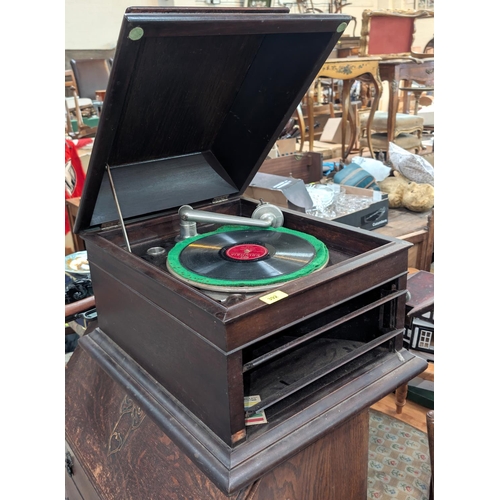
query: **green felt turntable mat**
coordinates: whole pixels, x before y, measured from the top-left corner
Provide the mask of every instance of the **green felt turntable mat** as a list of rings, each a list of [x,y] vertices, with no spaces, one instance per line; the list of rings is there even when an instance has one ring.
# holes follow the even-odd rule
[[[287,282],[309,274],[324,267],[327,263],[329,258],[329,253],[325,244],[315,237],[308,234],[282,227],[278,228],[259,228],[248,226],[224,226],[214,231],[195,236],[179,242],[175,246],[169,253],[167,257],[167,266],[173,273],[190,282],[220,287],[257,287]],[[306,241],[314,248],[314,254],[313,258],[299,269],[289,273],[258,279],[254,279],[250,276],[244,279],[225,279],[209,277],[203,275],[186,268],[181,262],[181,255],[183,251],[196,241],[203,239],[216,234],[243,231],[258,231],[272,231],[291,235]]]

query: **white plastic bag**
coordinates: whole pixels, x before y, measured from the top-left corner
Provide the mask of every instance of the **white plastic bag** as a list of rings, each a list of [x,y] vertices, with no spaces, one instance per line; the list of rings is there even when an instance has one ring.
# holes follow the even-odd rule
[[[374,177],[377,182],[381,182],[388,177],[391,171],[391,168],[383,164],[381,161],[371,158],[356,156],[351,159],[351,163],[355,163],[361,167]]]
[[[411,181],[422,184],[430,184],[434,187],[434,167],[426,160],[422,156],[411,153],[393,143],[389,142],[389,148],[390,160],[395,170],[399,171],[404,176]]]

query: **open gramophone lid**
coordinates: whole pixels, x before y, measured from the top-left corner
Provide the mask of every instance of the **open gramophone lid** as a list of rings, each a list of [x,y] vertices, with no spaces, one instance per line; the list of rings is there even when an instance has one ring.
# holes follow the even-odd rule
[[[238,197],[244,192],[352,17],[344,14],[285,14],[282,9],[243,12],[190,10],[144,7],[130,7],[124,15],[74,229],[76,233],[118,221],[119,217],[108,172],[112,178],[121,214],[126,223],[167,213],[173,213],[182,205],[202,206],[216,199]]]

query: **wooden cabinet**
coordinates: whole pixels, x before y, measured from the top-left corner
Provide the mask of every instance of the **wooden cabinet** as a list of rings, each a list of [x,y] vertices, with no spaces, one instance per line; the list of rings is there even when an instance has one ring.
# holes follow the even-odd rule
[[[197,448],[198,440],[206,431],[198,423],[198,433],[190,436],[190,443],[183,443],[175,418],[168,424],[171,430],[167,433],[155,422],[156,416],[149,412],[145,413],[129,396],[130,391],[119,386],[93,361],[86,356],[84,351],[76,350],[70,361],[75,366],[68,378],[73,391],[69,399],[69,413],[71,424],[79,432],[70,435],[68,451],[73,462],[72,475],[66,470],[66,497],[70,500],[117,500],[162,499],[227,500],[228,496],[209,479],[221,468],[229,466],[199,455],[186,453],[186,445]],[[311,499],[359,500],[367,495],[368,422],[367,409],[358,412],[350,418],[339,418],[338,410],[325,413],[320,419],[331,419],[325,432],[313,437],[311,430],[315,422],[309,422],[301,430],[303,444],[291,456],[281,445],[271,445],[259,456],[266,464],[258,478],[247,468],[251,482],[239,487],[231,498],[251,498],[255,500],[302,500]],[[79,468],[80,460],[87,466],[88,476]],[[100,384],[88,385],[90,373]],[[287,456],[284,461],[280,455],[283,451]],[[77,405],[81,410],[73,411]],[[243,477],[238,482],[246,482]],[[226,487],[232,489],[231,482]]]

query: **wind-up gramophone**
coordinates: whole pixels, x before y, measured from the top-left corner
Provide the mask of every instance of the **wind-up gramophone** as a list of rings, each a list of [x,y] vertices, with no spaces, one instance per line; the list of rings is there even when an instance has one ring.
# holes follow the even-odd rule
[[[99,327],[83,337],[67,366],[66,428],[67,446],[67,494],[69,498],[130,499],[246,499],[357,499],[366,494],[369,406],[424,369],[426,363],[402,348],[409,243],[240,197],[351,19],[344,15],[291,15],[284,9],[192,9],[144,7],[126,10],[75,228],[87,245]],[[264,411],[268,423],[249,426],[245,421],[252,413]],[[254,396],[260,402],[245,411],[244,398]]]

